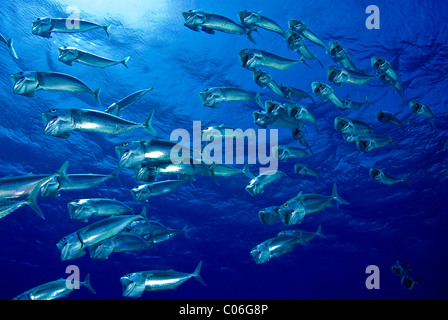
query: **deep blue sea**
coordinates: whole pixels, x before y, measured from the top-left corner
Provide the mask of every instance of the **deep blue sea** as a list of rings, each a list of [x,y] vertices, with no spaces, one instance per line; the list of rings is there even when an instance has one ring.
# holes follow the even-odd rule
[[[169,139],[173,130],[182,128],[192,133],[193,121],[201,121],[202,128],[221,125],[244,129],[261,129],[254,122],[252,113],[261,109],[254,101],[221,103],[215,109],[202,106],[199,93],[206,88],[229,86],[260,94],[261,100],[288,101],[257,85],[250,71],[242,67],[238,52],[244,48],[260,49],[291,59],[300,59],[279,34],[260,28],[253,35],[255,44],[242,34],[195,32],[184,26],[182,11],[199,10],[224,16],[240,24],[237,12],[246,9],[268,17],[287,30],[289,19],[301,20],[326,43],[336,41],[346,48],[352,61],[367,73],[376,75],[370,63],[373,56],[379,56],[391,63],[403,86],[405,104],[396,91],[376,78],[361,86],[347,84],[337,87],[327,80],[327,67],[336,64],[322,48],[306,40],[307,48],[323,62],[308,61],[310,67],[301,63],[283,71],[264,68],[277,82],[304,90],[314,98],[299,101],[316,117],[319,133],[306,123],[305,137],[314,152],[311,156],[279,162],[279,168],[286,176],[267,185],[263,194],[253,196],[244,190],[249,181],[244,174],[217,178],[219,186],[209,176],[201,176],[170,193],[150,198],[147,203],[134,201],[130,190],[138,185],[132,170],[121,168],[118,180],[112,179],[90,189],[62,192],[59,197],[37,199],[45,217],[44,221],[26,205],[0,220],[0,299],[8,300],[38,285],[69,276],[64,272],[69,265],[78,265],[82,281],[89,272],[95,296],[84,287],[70,294],[69,299],[133,299],[122,297],[120,277],[131,272],[147,270],[174,270],[189,273],[203,260],[201,274],[206,286],[192,278],[175,290],[145,292],[140,299],[159,300],[209,300],[246,299],[289,300],[312,299],[448,299],[448,170],[447,154],[448,52],[447,1],[323,1],[270,1],[173,1],[2,0],[0,7],[0,35],[13,38],[18,60],[12,58],[4,44],[0,42],[0,176],[55,173],[65,161],[69,161],[68,173],[112,174],[119,164],[114,148],[121,143],[152,138],[144,129],[138,129],[119,135],[73,132],[67,140],[45,135],[42,113],[53,108],[83,108],[100,110],[138,90],[155,88],[120,114],[124,118],[141,124],[154,108],[153,125],[160,139]],[[106,260],[91,259],[88,254],[78,259],[62,262],[56,242],[87,224],[69,218],[67,203],[80,198],[114,198],[132,207],[137,214],[146,205],[148,217],[176,230],[187,226],[189,238],[179,235],[147,251],[114,253]],[[75,76],[93,89],[101,88],[102,107],[98,107],[90,95],[61,92],[38,91],[34,98],[13,94],[11,75],[20,71],[53,71]],[[257,214],[262,208],[281,205],[301,192],[330,195],[336,182],[339,195],[349,202],[308,215],[300,225],[286,226],[279,221],[272,225],[262,224]],[[283,230],[296,229],[314,232],[320,224],[327,238],[315,237],[308,246],[299,245],[292,251],[262,264],[256,264],[250,253],[252,248]],[[336,116],[350,117],[367,123],[379,134],[392,137],[396,144],[364,153],[343,140],[332,124]],[[103,25],[111,24],[109,39],[101,28],[73,34],[53,33],[50,39],[31,34],[32,21],[39,17],[67,18],[74,12],[79,12],[79,18]],[[71,46],[106,57],[120,59],[130,55],[127,69],[122,65],[98,68],[75,63],[71,67],[58,61],[59,46]],[[329,84],[340,98],[363,101],[367,95],[371,103],[358,110],[339,110],[329,102],[320,101],[310,88],[313,80]],[[410,265],[420,284],[411,290],[404,288],[390,267],[398,261]],[[369,177],[369,167],[377,166],[398,179],[408,173],[409,184],[384,185]],[[415,99],[432,108],[434,128],[428,118],[412,116],[408,102]],[[411,125],[402,127],[379,122],[375,115],[378,110],[388,111]],[[368,29],[366,7],[373,4],[380,9],[380,29]],[[379,289],[366,289],[366,267],[375,264],[379,271]],[[267,127],[278,130],[279,144],[306,149],[291,136],[291,129]],[[320,173],[319,183],[312,177],[296,175],[294,165],[299,162],[312,166]],[[260,164],[249,167],[256,175]]]

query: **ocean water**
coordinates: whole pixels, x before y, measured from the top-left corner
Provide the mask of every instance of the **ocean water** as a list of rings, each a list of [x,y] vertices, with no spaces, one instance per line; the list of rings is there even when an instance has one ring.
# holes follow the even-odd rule
[[[145,292],[140,299],[161,300],[181,300],[264,299],[271,300],[332,299],[448,299],[447,134],[447,63],[448,54],[446,18],[448,3],[441,1],[287,1],[163,1],[3,0],[0,5],[0,35],[13,38],[18,60],[11,57],[4,45],[0,44],[0,89],[2,114],[0,124],[0,176],[55,173],[65,161],[69,161],[68,173],[112,174],[119,165],[115,147],[124,142],[151,138],[145,130],[139,129],[118,135],[73,132],[67,140],[45,135],[42,112],[55,108],[88,108],[100,110],[136,91],[154,86],[152,91],[120,114],[123,118],[140,123],[154,110],[153,125],[161,139],[169,139],[172,130],[184,129],[192,133],[193,121],[201,121],[202,128],[222,124],[240,129],[258,128],[251,114],[261,108],[253,101],[220,103],[217,108],[207,108],[200,103],[199,92],[210,87],[234,86],[260,95],[262,102],[272,99],[284,103],[288,101],[256,85],[250,71],[241,66],[237,53],[244,48],[262,49],[291,59],[298,59],[300,55],[290,50],[279,34],[260,28],[253,35],[256,45],[243,35],[195,32],[185,27],[182,12],[192,9],[221,15],[238,22],[237,12],[245,9],[260,13],[288,29],[288,19],[301,20],[326,43],[336,41],[346,48],[352,61],[369,74],[374,74],[370,61],[373,56],[379,56],[391,62],[401,81],[406,101],[416,99],[429,106],[434,114],[432,126],[427,117],[414,117],[396,92],[376,78],[361,86],[346,84],[338,88],[328,81],[325,68],[335,64],[322,48],[306,40],[307,48],[318,57],[324,68],[315,61],[297,65],[285,71],[262,68],[278,82],[304,90],[314,98],[299,101],[316,117],[319,133],[306,123],[305,136],[314,153],[308,157],[280,162],[279,169],[288,175],[266,186],[263,194],[253,196],[244,190],[249,180],[244,174],[217,178],[219,185],[206,175],[170,193],[152,198],[146,203],[134,201],[130,190],[139,184],[131,170],[123,168],[118,176],[90,189],[64,192],[58,197],[37,199],[46,219],[42,220],[26,205],[0,220],[0,299],[8,300],[33,287],[68,275],[65,271],[68,265],[78,265],[82,280],[89,272],[96,296],[83,287],[70,294],[69,299],[124,299],[119,278],[127,273],[145,270],[173,270],[190,273],[203,260],[201,275],[207,287],[192,278],[175,290]],[[78,259],[62,262],[56,243],[64,236],[86,225],[69,218],[67,203],[75,199],[96,197],[115,198],[134,208],[136,214],[146,207],[148,217],[176,230],[187,226],[188,236],[179,235],[147,251],[114,253],[106,260],[91,259],[88,254]],[[330,195],[335,182],[340,195],[349,202],[308,215],[300,225],[286,226],[279,222],[269,226],[259,222],[258,211],[266,207],[282,204],[300,192]],[[39,91],[34,98],[14,94],[10,75],[20,71],[54,71],[76,76],[93,89],[101,88],[101,109],[88,94]],[[252,248],[283,230],[296,229],[314,232],[320,224],[327,238],[314,238],[308,246],[298,245],[293,251],[262,264],[256,264],[250,254]],[[396,144],[364,153],[345,141],[333,126],[334,118],[341,115],[367,122],[379,134],[392,137]],[[50,39],[31,34],[32,21],[39,17],[65,18],[79,12],[79,18],[104,25],[110,24],[110,40],[101,29],[71,34],[53,33]],[[78,64],[68,66],[58,61],[58,46],[71,46],[103,56],[118,59],[130,56],[127,70],[122,64],[102,69]],[[313,80],[329,84],[340,98],[363,101],[367,95],[371,104],[357,110],[339,110],[329,102],[320,101],[310,90]],[[409,290],[403,287],[399,278],[390,271],[396,260],[410,265],[420,284]],[[409,176],[409,184],[384,185],[372,180],[368,170],[375,165],[395,177]],[[372,3],[380,8],[380,29],[369,30],[366,26],[366,7]],[[380,110],[389,111],[411,125],[402,127],[380,123],[374,114]],[[379,271],[379,289],[366,289],[366,267],[376,265]],[[320,172],[320,179],[294,174],[294,165],[298,162],[308,164]],[[279,144],[304,148],[292,137],[290,129],[278,128]],[[250,167],[255,175],[261,165],[256,163]]]

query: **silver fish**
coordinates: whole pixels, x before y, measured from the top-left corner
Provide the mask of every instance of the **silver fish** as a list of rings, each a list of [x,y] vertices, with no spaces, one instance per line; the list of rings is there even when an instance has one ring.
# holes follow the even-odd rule
[[[248,36],[249,40],[254,41],[249,31],[246,27],[240,25],[228,18],[220,15],[209,13],[202,12],[202,11],[189,10],[182,13],[185,21],[184,26],[194,31],[198,32],[201,30],[209,34],[214,34],[215,30],[231,34],[243,35]]]
[[[127,69],[128,67],[126,64],[130,57],[126,57],[120,60],[114,60],[103,57],[78,49],[74,47],[63,46],[58,48],[59,53],[58,60],[67,65],[72,66],[72,63],[75,62],[89,66],[103,68],[119,64],[123,64]]]
[[[406,174],[400,179],[395,178],[389,175],[382,170],[376,167],[371,167],[369,170],[369,174],[372,179],[383,184],[390,185],[401,182],[408,184],[408,174]]]
[[[309,153],[299,148],[290,146],[282,145],[278,145],[273,147],[271,151],[273,153],[275,158],[276,158],[280,161],[285,161],[288,159],[292,159],[301,158],[309,156]]]
[[[406,101],[403,94],[403,89],[397,74],[393,69],[388,61],[379,57],[375,56],[371,58],[371,64],[373,68],[376,72],[377,77],[379,77],[385,84],[393,87],[399,94],[404,103]]]
[[[284,84],[279,84],[279,86],[281,90],[283,93],[283,97],[288,99],[291,100],[293,99],[291,98],[300,98],[298,99],[305,98],[310,98],[314,103],[314,101],[313,97],[306,92],[300,89],[289,86],[283,85]]]
[[[278,212],[280,217],[282,221],[285,225],[300,224],[306,215],[320,211],[332,205],[331,201],[334,200],[340,203],[350,204],[338,195],[337,189],[336,182],[333,186],[332,195],[328,196],[313,193],[309,194],[304,194],[301,192],[295,197],[291,199],[286,202],[279,208]]]
[[[69,18],[68,19],[62,18],[52,18],[46,17],[44,18],[38,18],[32,22],[32,34],[47,38],[51,38],[51,33],[55,32],[58,33],[73,33],[82,32],[94,29],[100,28],[105,30],[106,34],[109,39],[109,35],[108,31],[110,27],[110,24],[106,25],[100,25],[89,21]]]
[[[29,97],[34,97],[37,90],[52,91],[58,91],[76,93],[87,93],[92,95],[98,105],[102,105],[99,98],[100,88],[94,91],[88,87],[85,83],[75,77],[66,74],[55,72],[21,71],[10,76],[14,82],[13,93]]]
[[[259,13],[253,12],[246,10],[238,12],[238,16],[242,24],[247,28],[252,31],[259,27],[279,34],[283,37],[285,36],[285,32],[279,24],[272,20],[264,16]]]
[[[296,229],[284,230],[279,232],[278,234],[279,236],[283,235],[287,235],[294,236],[300,238],[301,241],[298,243],[308,246],[310,241],[315,237],[318,236],[323,238],[327,238],[328,237],[324,234],[323,234],[321,229],[321,225],[319,225],[317,230],[315,231],[317,232],[309,232],[301,230]]]
[[[264,224],[272,225],[274,223],[278,220],[280,219],[278,215],[278,210],[279,206],[269,206],[271,207],[264,208],[259,211],[258,214],[260,221]]]
[[[286,70],[301,62],[300,60],[296,60],[285,58],[263,50],[257,49],[244,49],[239,52],[239,56],[243,67],[249,70],[253,71],[260,67],[265,67],[280,70]]]
[[[152,139],[148,140],[125,142],[115,148],[117,154],[119,159],[119,166],[122,167],[140,169],[141,163],[149,161],[158,162],[172,162],[171,154],[172,150],[178,143],[167,140]],[[190,164],[195,153],[193,149],[188,152],[184,153],[180,156],[176,154],[182,162],[188,159]]]
[[[124,232],[123,231],[118,234],[114,236],[96,244],[88,247],[89,252],[92,259],[107,259],[112,253],[117,252],[123,252],[147,250],[153,247],[152,243],[148,242],[140,236],[134,233]]]
[[[118,215],[130,213],[131,214],[133,213],[133,209],[121,202],[114,199],[96,198],[90,198],[88,199],[77,199],[70,202],[67,205],[70,216],[70,218],[78,221],[87,222],[88,219],[93,216],[103,216]]]
[[[374,76],[368,75],[356,71],[345,69],[335,66],[331,66],[327,68],[327,72],[328,80],[334,84],[340,87],[343,83],[347,83],[357,85],[363,85],[376,77]]]
[[[284,93],[283,92],[279,86],[272,77],[272,76],[267,73],[260,70],[254,70],[253,73],[253,78],[256,84],[262,88],[268,87],[268,88],[276,94],[282,97],[284,97]]]
[[[405,122],[404,122],[400,120],[392,114],[392,113],[380,110],[381,111],[376,112],[376,116],[379,121],[383,123],[389,123],[400,126],[405,126],[409,125],[409,121]]]
[[[154,128],[152,127],[151,122],[153,115],[154,109],[150,114],[144,123],[136,123],[113,115],[108,113],[95,110],[83,109],[52,109],[43,113],[42,115],[46,128],[45,126],[44,134],[61,138],[69,138],[71,132],[73,131],[90,132],[108,134],[120,134],[139,128],[143,128],[151,135],[155,136],[157,134]]]
[[[267,100],[264,107],[265,111],[259,111],[253,112],[253,118],[255,123],[265,129],[268,125],[290,129],[294,129],[302,126],[300,121],[293,117],[288,114],[288,107],[280,103],[273,100]]]
[[[423,116],[428,117],[431,124],[435,129],[435,126],[433,120],[433,113],[431,109],[426,105],[418,101],[414,100],[411,100],[409,104],[410,109],[412,114],[417,117]]]
[[[326,84],[316,81],[312,83],[312,90],[321,101],[329,101],[339,109],[342,110],[351,109],[358,110],[364,105],[369,103],[367,96],[364,102],[357,102],[349,100],[340,100],[336,95],[331,87]]]
[[[372,127],[368,124],[364,122],[354,119],[346,117],[340,116],[339,116],[335,118],[334,123],[334,128],[339,132],[343,134],[358,133],[358,134],[369,133],[373,133],[374,131]]]
[[[294,139],[298,141],[304,146],[312,153],[313,153],[311,146],[308,143],[305,138],[305,134],[300,128],[296,128],[292,130],[292,135]]]
[[[91,293],[97,294],[93,288],[90,283],[90,274],[87,274],[85,281],[81,282],[75,280],[71,280],[70,285],[71,286],[67,286],[67,279],[63,279],[63,278],[43,284],[28,290],[17,296],[12,300],[53,300],[63,298],[68,296],[72,292],[81,286],[85,286]]]
[[[364,70],[359,69],[349,57],[346,49],[343,47],[337,42],[336,41],[332,41],[331,43],[330,41],[329,55],[333,60],[334,62],[341,63],[341,64],[345,69],[353,71],[359,73],[364,73]]]
[[[19,59],[15,50],[13,46],[13,39],[11,38],[6,38],[0,34],[0,42],[4,43],[7,47],[9,52],[15,59]]]
[[[145,237],[150,242],[155,244],[172,239],[178,235],[180,234],[184,234],[188,239],[189,237],[187,231],[187,227],[186,225],[183,229],[179,230],[167,228],[163,232],[153,233],[149,236]]]
[[[266,185],[271,183],[278,179],[283,177],[287,175],[285,173],[281,171],[270,170],[260,174],[252,179],[245,188],[245,190],[253,196],[258,195],[264,192],[264,188]]]
[[[203,105],[209,107],[216,107],[218,103],[225,102],[235,102],[250,101],[254,100],[259,101],[260,97],[258,92],[255,96],[244,90],[236,87],[213,87],[204,90],[199,93],[201,100]]]
[[[294,165],[294,172],[298,174],[299,175],[309,175],[315,177],[316,177],[318,183],[319,181],[319,173],[313,168],[307,165],[306,165],[298,163]]]
[[[387,137],[372,133],[371,133],[364,135],[356,140],[356,145],[359,151],[366,153],[378,148],[381,148],[386,146],[390,146],[394,148],[397,147],[397,144],[391,137],[387,136]]]
[[[172,270],[153,270],[130,273],[120,278],[123,291],[123,296],[128,297],[140,297],[144,291],[152,291],[174,289],[192,277],[196,278],[201,284],[206,285],[200,275],[200,271],[202,266],[202,260],[197,266],[193,273],[189,274]]]
[[[154,88],[147,88],[149,89],[144,89],[133,93],[117,102],[114,103],[109,106],[105,111],[107,113],[114,114],[112,115],[119,116],[120,112],[121,112],[140,99],[148,92],[154,90]]]
[[[66,261],[64,260],[76,259],[85,255],[87,247],[92,246],[117,234],[128,226],[132,222],[139,219],[145,218],[145,216],[139,215],[116,215],[101,220],[88,225],[62,238],[56,245],[61,252],[61,260]]]
[[[166,180],[162,181],[152,182],[147,184],[141,185],[132,189],[131,192],[133,195],[135,201],[146,202],[149,197],[156,196],[168,193],[173,191],[182,185],[187,182],[184,180]]]
[[[318,57],[311,53],[307,47],[306,48],[305,42],[301,35],[291,30],[288,30],[285,37],[287,42],[288,46],[289,49],[296,52],[301,55],[301,59],[306,65],[306,62],[302,60],[306,59],[311,60],[317,60],[322,67],[324,67],[323,66],[322,62],[318,59]]]
[[[319,131],[315,117],[312,114],[309,110],[302,105],[294,103],[290,103],[287,108],[288,112],[288,115],[297,120],[301,122],[306,121],[311,122],[314,126],[316,130],[317,134]]]
[[[289,235],[278,235],[259,244],[253,248],[250,252],[256,264],[260,264],[265,263],[273,258],[278,257],[293,250],[302,240],[298,237]]]
[[[295,19],[290,19],[288,22],[289,29],[303,36],[309,40],[325,49],[328,53],[330,51],[329,50],[326,44],[315,34],[310,30],[306,24],[302,22]]]

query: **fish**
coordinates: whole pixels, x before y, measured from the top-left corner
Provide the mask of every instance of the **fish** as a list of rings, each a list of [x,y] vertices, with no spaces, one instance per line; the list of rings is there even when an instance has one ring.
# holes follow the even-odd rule
[[[312,96],[310,95],[306,92],[300,89],[285,85],[281,84],[278,85],[283,93],[282,97],[286,98],[287,99],[292,100],[292,98],[297,98],[301,99],[304,98],[308,98],[315,102]]]
[[[312,114],[307,108],[302,105],[295,103],[290,103],[287,108],[288,112],[288,115],[297,120],[301,122],[306,121],[311,122],[314,126],[316,130],[317,134],[319,131],[315,117]]]
[[[77,220],[83,222],[87,222],[89,218],[93,216],[97,216],[101,217],[113,215],[132,214],[134,210],[120,201],[114,199],[98,198],[89,198],[87,199],[79,199],[73,200],[67,204],[68,209],[71,219]]]
[[[214,136],[219,136],[222,138],[233,138],[237,139],[252,138],[256,137],[255,131],[249,131],[247,134],[241,130],[237,130],[231,127],[226,126],[222,124],[218,126],[211,126],[206,128],[201,131],[202,139],[203,141],[207,141],[211,142],[214,140]]]
[[[401,263],[397,260],[396,264],[392,265],[391,270],[393,274],[400,277],[406,275],[411,269],[411,267],[407,264]]]
[[[36,175],[30,174],[22,176],[8,176],[0,179],[0,199],[17,199],[23,197],[28,197],[37,185],[41,186],[40,188],[41,194],[45,194],[47,188],[51,185],[55,184],[59,185],[59,181],[63,181],[67,178],[67,173],[66,173],[69,162],[67,160],[56,173],[51,175],[47,174],[43,175]]]
[[[134,251],[147,250],[153,247],[152,243],[148,242],[142,237],[134,233],[125,232],[121,231],[121,232],[114,236],[96,244],[88,247],[90,258],[95,259],[107,259],[112,253],[117,252],[123,252]]]
[[[318,184],[319,180],[319,173],[313,168],[307,165],[298,163],[294,165],[294,172],[298,174],[299,175],[309,175],[315,177],[317,181]]]
[[[295,229],[285,230],[278,232],[278,236],[284,235],[288,235],[293,236],[300,238],[301,241],[298,243],[308,246],[310,241],[315,237],[317,236],[322,238],[326,238],[328,237],[324,234],[323,234],[321,229],[321,225],[319,225],[317,230],[315,231],[317,232],[309,232],[301,230]]]
[[[333,183],[332,195],[328,196],[313,193],[309,194],[303,194],[302,191],[295,197],[289,200],[282,205],[280,207],[278,211],[281,221],[286,225],[300,224],[306,215],[320,211],[328,207],[334,205],[330,202],[333,200],[343,204],[350,204],[345,200],[338,194],[337,187],[336,183]]]
[[[119,116],[122,111],[126,109],[132,104],[141,99],[146,93],[154,90],[153,86],[151,88],[140,90],[131,94],[128,96],[110,105],[104,112],[109,113],[116,116]]]
[[[264,128],[265,128],[269,125],[290,129],[294,129],[302,126],[300,121],[289,115],[287,106],[273,100],[267,100],[265,103],[264,110],[257,111],[253,112],[254,123]]]
[[[75,77],[63,73],[55,72],[25,71],[21,71],[11,75],[14,83],[13,93],[29,97],[34,97],[37,90],[52,91],[79,93],[87,93],[92,95],[98,105],[101,105],[99,96],[101,89],[99,88],[95,90],[90,89],[85,83]]]
[[[333,90],[329,85],[316,81],[312,83],[312,90],[320,100],[325,102],[328,101],[335,105],[339,110],[343,110],[350,109],[358,110],[366,104],[370,104],[369,103],[367,96],[364,102],[357,102],[349,100],[342,100],[338,97],[336,95]]]
[[[428,117],[431,124],[435,129],[435,126],[433,120],[433,113],[431,109],[426,105],[418,101],[414,100],[413,100],[409,102],[409,104],[410,110],[413,115],[417,117],[423,116]]]
[[[339,63],[347,70],[350,70],[359,73],[364,73],[364,69],[359,69],[349,57],[348,54],[347,50],[343,47],[337,42],[335,41],[331,41],[329,47],[330,51],[328,51],[330,58],[332,58],[334,62]]]
[[[260,221],[264,224],[272,225],[273,224],[280,219],[278,215],[278,210],[279,206],[269,206],[271,207],[264,208],[259,211],[258,214]]]
[[[254,42],[254,41],[248,29],[243,26],[238,24],[232,20],[226,17],[219,15],[210,13],[206,13],[202,11],[189,10],[182,13],[185,21],[184,26],[194,31],[198,32],[201,30],[206,33],[210,34],[214,34],[215,30],[230,34],[244,35],[248,37],[250,41]]]
[[[383,123],[390,123],[399,126],[405,126],[409,125],[409,121],[405,122],[404,122],[400,120],[391,113],[390,112],[379,110],[381,111],[376,112],[376,116],[378,120],[379,121]]]
[[[175,289],[189,279],[193,277],[205,286],[205,283],[200,275],[202,265],[202,261],[200,261],[193,273],[185,273],[172,270],[155,270],[135,272],[124,275],[120,279],[123,291],[122,295],[126,297],[140,297],[144,291],[153,291]]]
[[[112,115],[112,114],[100,111],[88,109],[56,109],[54,108],[43,113],[42,117],[45,125],[44,134],[47,135],[65,139],[69,138],[72,131],[91,132],[95,133],[110,134],[114,135],[124,133],[139,128],[143,128],[151,135],[156,136],[157,134],[151,123],[152,117],[153,119],[154,109],[143,123],[137,123]]]
[[[272,20],[264,16],[259,13],[253,12],[247,10],[243,10],[238,12],[238,16],[242,24],[247,28],[252,31],[256,30],[257,27],[274,32],[279,34],[283,37],[285,36],[285,32],[279,24]]]
[[[400,179],[395,178],[389,175],[382,170],[376,167],[371,167],[369,170],[369,174],[372,179],[383,184],[390,185],[401,182],[408,184],[408,174],[406,174]]]
[[[42,197],[50,197],[59,196],[61,191],[71,191],[88,189],[98,185],[106,181],[111,178],[117,178],[118,170],[115,170],[115,172],[109,175],[99,174],[66,174],[64,179],[57,179],[53,182],[49,183],[48,184],[45,189],[41,191]]]
[[[183,233],[188,240],[189,238],[187,231],[187,226],[186,226],[180,230],[166,228],[166,230],[156,233],[152,233],[151,235],[146,237],[148,241],[155,244],[172,239],[178,235]]]
[[[59,53],[58,60],[63,63],[70,66],[75,62],[89,66],[102,68],[109,67],[114,65],[121,64],[128,68],[127,63],[130,58],[129,56],[123,59],[119,60],[114,60],[103,57],[78,49],[74,47],[63,46],[58,48]]]
[[[202,175],[207,176],[211,175],[210,168],[203,163],[195,165],[189,164],[182,164],[184,163],[175,164],[171,162],[156,162],[150,161],[141,163],[140,169],[136,170],[136,181],[146,181],[151,182],[155,181],[155,177],[159,175],[168,176],[174,175],[178,176],[180,180],[189,181],[194,179],[194,177]]]
[[[374,131],[372,127],[368,124],[359,120],[358,120],[351,118],[340,116],[339,116],[335,118],[334,123],[334,128],[339,132],[343,134],[348,134],[355,133],[359,134],[368,133],[373,133]]]
[[[68,279],[61,278],[57,280],[45,283],[28,290],[13,298],[13,300],[54,300],[66,297],[72,292],[81,286],[85,286],[88,290],[94,294],[97,294],[90,283],[90,274],[88,273],[84,281],[70,280],[70,287],[67,284]]]
[[[322,39],[312,32],[304,22],[296,20],[297,19],[290,19],[288,22],[289,29],[301,35],[317,45],[321,46],[323,48],[328,52],[329,52],[329,50],[327,46],[323,41]]]
[[[267,73],[260,70],[254,70],[253,73],[253,78],[255,82],[259,87],[263,88],[267,87],[276,94],[282,97],[284,97],[284,93],[283,92],[279,86],[275,81],[270,74]]]
[[[284,172],[280,171],[273,170],[269,170],[262,173],[252,179],[245,188],[246,191],[253,196],[260,195],[258,194],[264,193],[264,188],[266,185],[271,183],[278,179],[282,178],[283,177],[287,175]]]
[[[147,184],[141,185],[132,189],[131,192],[133,196],[135,201],[147,202],[149,197],[156,196],[168,193],[173,191],[182,185],[187,182],[184,180],[166,180],[162,181],[152,182]]]
[[[9,52],[15,59],[19,59],[13,45],[13,38],[6,38],[0,34],[0,42],[5,44],[6,45]]]
[[[296,65],[303,61],[285,58],[263,50],[259,49],[244,49],[239,52],[239,57],[241,61],[243,67],[249,70],[253,71],[260,67],[265,67],[274,69],[279,70],[286,70]]]
[[[371,133],[369,134],[363,135],[363,136],[357,139],[356,140],[356,145],[359,151],[366,153],[371,151],[374,149],[381,148],[386,146],[390,146],[394,148],[398,147],[397,146],[397,143],[389,136],[386,137],[378,134]]]
[[[304,64],[308,64],[304,61],[304,59],[313,60],[317,60],[321,66],[322,68],[323,66],[322,62],[318,59],[318,57],[311,53],[307,47],[306,48],[305,42],[303,38],[300,34],[295,32],[291,30],[287,30],[285,36],[288,46],[289,49],[296,52],[301,55],[301,60],[302,60]]]
[[[292,159],[301,158],[309,156],[309,153],[299,148],[290,146],[282,145],[278,145],[273,147],[271,151],[274,155],[274,157],[280,161],[285,161],[288,159]]]
[[[41,210],[37,203],[37,198],[41,189],[41,185],[45,182],[42,182],[35,185],[33,189],[26,199],[22,200],[8,200],[0,199],[0,219],[3,218],[18,209],[26,205],[27,205],[34,211],[43,219],[45,219],[44,215]]]
[[[288,235],[278,235],[276,236],[264,241],[253,248],[250,253],[256,264],[262,264],[267,262],[273,258],[278,257],[291,251],[302,241],[299,237]]]
[[[142,219],[134,221],[127,226],[125,230],[128,232],[134,233],[141,236],[145,239],[157,238],[161,235],[165,235],[165,234],[169,233],[169,228],[163,225],[162,223],[144,218],[146,219]],[[145,209],[144,215],[146,218],[146,209]]]
[[[47,38],[51,38],[51,33],[73,33],[82,32],[90,30],[99,28],[105,30],[107,36],[109,39],[109,32],[110,24],[106,25],[100,25],[89,21],[69,18],[55,18],[45,17],[43,18],[38,18],[32,22],[32,34]]]
[[[386,60],[377,56],[371,57],[371,64],[376,73],[377,77],[381,79],[385,84],[393,87],[399,94],[403,102],[407,102],[406,101],[403,94],[403,89],[397,74],[395,70],[392,67],[390,63]]]
[[[242,102],[255,100],[259,102],[260,96],[258,92],[255,96],[248,92],[240,88],[234,87],[211,87],[213,88],[208,88],[200,92],[199,94],[203,105],[208,107],[215,108],[219,103],[224,102]]]
[[[411,267],[407,264],[402,263],[397,260],[396,264],[394,264],[391,268],[392,273],[397,276],[401,277],[401,283],[403,287],[411,291],[414,287],[416,283],[417,284],[421,286],[421,284],[414,272],[412,271]]]
[[[345,83],[356,85],[363,85],[377,77],[375,76],[369,75],[355,71],[338,67],[334,65],[327,68],[327,72],[328,80],[334,84],[340,86]]]
[[[171,154],[172,150],[178,143],[167,140],[153,139],[146,140],[124,142],[115,148],[119,161],[119,167],[132,168],[140,169],[141,163],[150,161],[153,162],[171,162]],[[176,158],[178,157],[181,161],[188,160],[189,165],[196,153],[192,150],[189,151],[180,155],[176,154]]]
[[[308,143],[305,138],[305,135],[303,131],[299,128],[296,128],[292,130],[292,137],[297,141],[307,148],[311,152],[309,153],[313,153],[311,146]]]
[[[124,229],[131,223],[136,220],[145,218],[144,212],[143,210],[141,215],[117,215],[106,218],[90,224],[60,239],[56,245],[61,252],[61,260],[63,261],[75,259],[79,258],[85,255],[87,248],[105,240],[117,234]]]

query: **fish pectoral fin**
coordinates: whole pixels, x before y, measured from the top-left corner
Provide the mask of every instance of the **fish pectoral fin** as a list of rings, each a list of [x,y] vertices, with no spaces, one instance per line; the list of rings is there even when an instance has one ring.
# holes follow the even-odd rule
[[[215,31],[213,29],[205,27],[202,27],[202,31],[209,34],[215,34]]]
[[[185,25],[185,26],[194,31],[198,32],[200,31],[198,26],[196,25]]]

